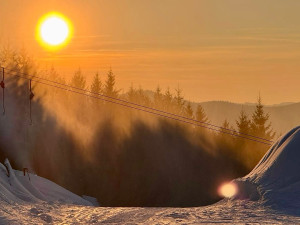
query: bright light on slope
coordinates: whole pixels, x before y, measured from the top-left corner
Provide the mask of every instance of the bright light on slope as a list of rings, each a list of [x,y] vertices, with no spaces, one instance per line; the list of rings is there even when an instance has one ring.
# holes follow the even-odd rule
[[[231,183],[226,183],[222,185],[221,186],[219,189],[219,194],[224,197],[227,198],[234,197],[232,196],[236,195],[237,191],[237,186],[235,184]]]

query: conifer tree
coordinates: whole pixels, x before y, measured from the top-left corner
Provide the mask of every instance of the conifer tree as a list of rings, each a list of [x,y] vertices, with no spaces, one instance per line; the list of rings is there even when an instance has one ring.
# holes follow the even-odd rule
[[[112,97],[118,97],[119,90],[116,90],[115,85],[115,76],[112,71],[112,70],[111,68],[107,74],[107,79],[106,79],[103,91],[104,95],[106,95]]]
[[[225,119],[224,122],[223,122],[221,127],[226,130],[226,129],[230,129],[230,125],[227,119]]]
[[[161,108],[163,100],[163,94],[161,93],[161,89],[158,85],[154,94],[154,106],[158,108]]]
[[[200,126],[205,126],[205,123],[208,123],[209,121],[203,108],[200,104],[198,104],[196,109],[195,116],[195,120],[199,121],[200,122],[199,125],[201,125],[196,127],[196,132],[202,136],[203,136],[204,133],[205,135],[206,129],[203,127]]]
[[[179,87],[179,85],[175,90],[175,94],[174,98],[175,108],[176,113],[181,114],[182,114],[184,107],[184,99],[182,95],[182,91]]]
[[[86,79],[83,75],[80,68],[74,73],[74,75],[71,80],[71,86],[73,86],[77,88],[84,89],[86,88]]]
[[[188,118],[194,119],[194,113],[190,102],[188,102],[186,108],[185,109],[185,113]]]
[[[55,69],[53,65],[52,65],[49,71],[46,72],[48,72],[47,74],[47,78],[52,80],[53,81],[64,84],[66,84],[66,82],[64,78],[60,76],[56,70]]]
[[[221,144],[227,143],[227,145],[230,140],[231,142],[230,135],[232,132],[233,131],[229,131],[233,129],[230,125],[230,124],[227,119],[225,119],[222,124],[220,130],[220,131],[218,135],[221,139],[219,139],[223,142]]]
[[[231,131],[229,131],[230,127],[230,125],[227,119],[225,119],[222,124],[221,127],[220,132],[221,130],[220,135],[220,136],[224,137],[228,135],[225,133],[231,133]]]
[[[237,132],[239,132],[239,135],[246,135],[250,133],[250,128],[251,122],[248,118],[248,117],[243,109],[242,109],[239,116],[238,120],[236,120],[236,124],[238,129],[237,128]]]
[[[132,84],[131,85],[128,91],[127,96],[128,100],[131,102],[136,102],[136,91]]]
[[[102,83],[99,77],[99,75],[97,72],[94,77],[90,88],[91,92],[98,94],[101,94],[102,92]]]
[[[173,97],[170,91],[169,86],[165,92],[164,97],[163,95],[164,103],[164,109],[168,111],[171,111],[172,101]]]
[[[53,65],[52,65],[50,69],[51,70],[46,70],[45,77],[50,80],[58,83],[65,84],[66,84],[66,82],[64,78],[65,77],[60,76],[56,70],[55,69]],[[58,93],[66,93],[61,89],[48,87],[46,88],[51,88],[51,96],[53,97]],[[67,95],[63,94],[64,97]]]
[[[195,115],[195,119],[199,121],[200,122],[205,123],[209,122],[206,114],[203,108],[200,104],[198,104]]]
[[[269,121],[268,123],[270,115],[269,114],[264,112],[264,107],[262,104],[262,100],[260,94],[259,96],[255,111],[254,112],[252,115],[251,129],[251,133],[256,136],[270,140],[274,139],[275,133],[271,127],[271,123]]]
[[[150,99],[145,93],[141,86],[140,86],[137,92],[138,98],[138,103],[144,105],[149,106],[150,104]]]

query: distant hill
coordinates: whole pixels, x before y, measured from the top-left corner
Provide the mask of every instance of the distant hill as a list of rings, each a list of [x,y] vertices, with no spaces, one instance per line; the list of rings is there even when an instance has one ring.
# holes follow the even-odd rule
[[[226,118],[232,127],[236,127],[236,120],[239,116],[241,110],[244,109],[251,119],[251,115],[255,109],[256,103],[250,103],[248,102],[243,104],[221,101],[209,101],[199,103],[195,102],[191,102],[192,107],[195,111],[198,104],[201,104],[205,111],[209,119],[212,123],[216,125],[221,125]],[[279,135],[288,131],[296,126],[300,126],[300,103],[286,102],[272,105],[265,105],[265,111],[270,114],[270,121],[274,130]],[[145,95],[146,95],[153,100],[154,92],[150,90],[143,90]],[[125,97],[127,93],[123,93],[123,97]]]
[[[221,125],[226,118],[232,126],[236,126],[235,120],[237,119],[241,110],[244,109],[246,113],[250,116],[255,109],[255,104],[240,104],[228,102],[220,101],[211,101],[207,102],[200,103],[204,109],[208,116],[211,122],[217,125]],[[300,125],[300,103],[284,103],[280,104],[268,106],[265,106],[265,111],[270,114],[270,120],[274,129],[278,134],[286,132],[292,128],[296,126]],[[197,103],[193,103],[193,107],[197,108],[196,107]]]

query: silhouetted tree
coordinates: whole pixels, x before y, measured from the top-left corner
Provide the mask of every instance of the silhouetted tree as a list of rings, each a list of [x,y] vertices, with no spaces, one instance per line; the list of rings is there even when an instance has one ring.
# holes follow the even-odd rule
[[[106,79],[103,91],[104,95],[106,95],[112,97],[118,97],[119,89],[118,91],[115,87],[115,75],[113,73],[112,69],[110,69],[107,74],[107,79]]]
[[[150,100],[150,99],[146,94],[142,88],[141,86],[140,86],[137,92],[138,103],[142,105],[144,105],[149,106],[151,101]]]
[[[206,128],[202,127],[200,127],[203,126],[205,126],[205,123],[208,123],[209,121],[203,108],[199,103],[197,106],[197,107],[195,115],[195,119],[201,123],[198,124],[201,125],[196,127],[198,128],[196,129],[198,134],[203,135],[203,132],[204,134]]]
[[[224,139],[226,138],[226,140],[229,134],[226,133],[231,133],[231,131],[229,131],[230,127],[230,125],[227,119],[225,119],[221,126],[220,132],[221,131],[219,134],[220,137]]]
[[[241,133],[238,135],[241,135],[246,134],[246,135],[250,133],[250,128],[251,122],[248,118],[248,117],[243,109],[242,109],[239,116],[238,120],[236,120],[237,129],[237,132]]]
[[[183,113],[184,105],[184,99],[182,95],[182,91],[179,87],[179,85],[175,90],[174,102],[175,104],[175,113],[181,114]]]
[[[188,102],[185,108],[185,115],[189,118],[194,119],[194,113],[190,102]]]
[[[127,97],[130,102],[135,102],[135,103],[147,106],[149,106],[151,102],[149,97],[145,94],[144,90],[140,87],[138,88],[140,89],[135,89],[132,84],[127,94]]]
[[[252,134],[253,134],[262,138],[268,139],[271,140],[274,138],[275,134],[275,133],[271,127],[271,122],[268,122],[270,114],[264,112],[264,107],[262,104],[261,96],[259,94],[259,96],[255,111],[254,112],[252,115],[251,130]]]
[[[164,107],[165,110],[170,111],[171,111],[172,101],[173,97],[170,91],[169,86],[165,92],[165,93],[163,97]]]
[[[85,89],[86,87],[86,79],[83,75],[81,69],[79,68],[74,74],[71,80],[71,81],[70,85],[76,87],[76,88]]]
[[[236,120],[237,132],[239,133],[233,133],[236,135],[247,137],[247,135],[251,133],[251,129],[250,124],[251,126],[251,121],[248,117],[244,110],[242,109],[240,112],[239,118]],[[245,141],[249,141],[243,138],[239,137],[238,137],[236,141],[236,148],[239,149],[245,144]],[[243,149],[239,151],[246,151]]]
[[[161,108],[163,100],[163,95],[161,91],[161,89],[158,85],[157,87],[154,94],[154,101],[153,99],[154,103],[154,106],[157,108]]]
[[[226,129],[230,129],[230,125],[227,119],[225,119],[222,125],[222,128]]]
[[[195,119],[199,121],[200,122],[205,123],[209,122],[209,121],[205,112],[203,108],[200,104],[198,104],[195,115]]]
[[[90,91],[94,93],[101,94],[102,92],[102,83],[99,77],[99,75],[100,74],[96,73],[93,79],[90,90],[92,90]]]
[[[66,82],[64,78],[65,77],[60,76],[58,72],[55,69],[53,65],[52,65],[50,69],[51,70],[46,71],[46,78],[51,80],[57,82],[64,84],[66,84]]]
[[[136,100],[136,91],[132,84],[131,85],[128,91],[127,95],[127,99],[131,102],[135,102]]]

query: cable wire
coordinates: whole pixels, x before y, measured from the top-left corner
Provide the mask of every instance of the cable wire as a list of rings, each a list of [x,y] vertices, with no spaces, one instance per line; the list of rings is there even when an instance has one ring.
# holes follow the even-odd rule
[[[54,81],[52,81],[48,79],[33,75],[29,75],[25,73],[21,73],[17,71],[11,70],[7,71],[10,72],[15,72],[23,75],[28,76],[49,82],[64,86],[70,88],[85,92],[87,92],[91,94],[100,96],[106,98],[112,99],[121,102],[128,104],[129,104],[147,109],[161,113],[166,114],[173,116],[179,117],[180,118],[198,123],[217,128],[231,132],[235,133],[239,135],[246,136],[268,142],[273,143],[271,140],[260,137],[253,135],[240,132],[230,129],[219,126],[209,123],[197,120],[183,116],[169,112],[168,112],[154,108],[147,106],[142,105],[128,101],[114,97],[105,95],[98,93],[92,92],[86,89],[83,89],[69,85]]]
[[[38,80],[32,79],[22,76],[14,74],[8,73],[10,74],[20,78],[28,80],[32,80],[32,82],[34,82],[49,86],[63,90],[89,97],[97,99],[115,104],[116,104],[129,108],[145,112],[162,117],[175,120],[178,121],[188,124],[204,128],[222,133],[226,134],[245,139],[249,140],[266,145],[270,146],[271,144],[272,143],[267,143],[262,141],[247,137],[239,135],[232,133],[225,132],[225,131],[209,127],[191,122],[181,119],[176,118],[158,113],[149,111],[144,109],[139,108],[121,103],[95,96],[80,92],[72,90],[55,85],[50,84],[42,82]]]

